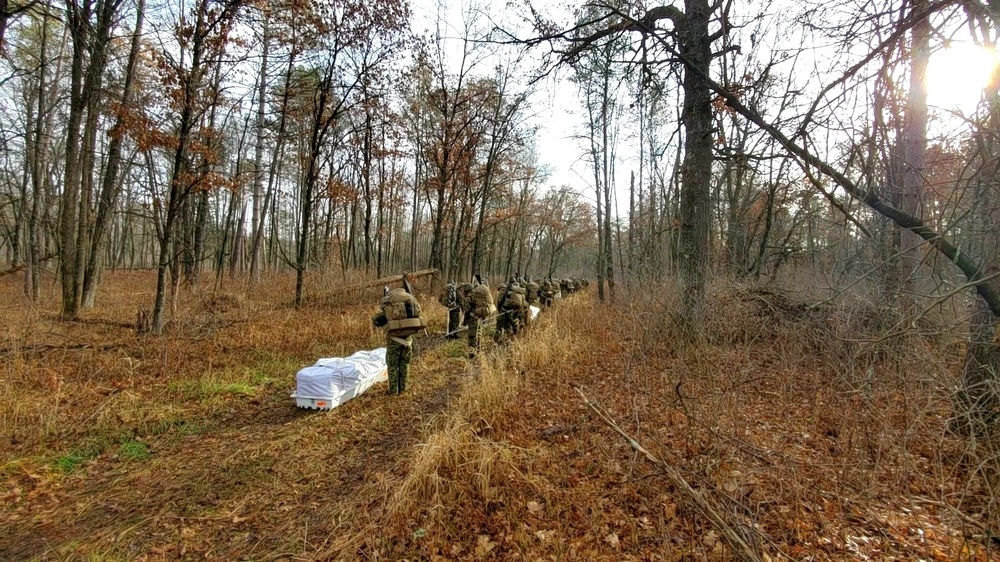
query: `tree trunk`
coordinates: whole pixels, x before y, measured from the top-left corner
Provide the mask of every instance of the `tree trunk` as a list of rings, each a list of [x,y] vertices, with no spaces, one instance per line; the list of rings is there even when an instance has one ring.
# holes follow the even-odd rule
[[[910,80],[904,120],[902,156],[903,160],[900,172],[901,192],[900,202],[902,211],[918,219],[923,218],[920,190],[925,183],[928,115],[926,75],[930,54],[931,23],[929,17],[920,18],[911,30],[910,47]],[[921,247],[923,242],[918,235],[908,230],[901,230],[900,235],[900,273],[902,297],[901,302],[904,314],[911,316],[916,314],[912,294],[912,286],[916,279],[921,258]],[[911,10],[913,14],[920,13],[926,10],[926,0],[916,0]]]
[[[681,120],[685,128],[684,144],[685,150],[682,172],[680,214],[680,278],[682,297],[681,320],[689,335],[695,336],[700,333],[703,322],[709,261],[710,199],[712,163],[713,159],[712,112],[709,85],[705,78],[709,75],[711,67],[711,46],[709,29],[710,7],[707,0],[685,0],[685,16],[678,27],[680,54],[686,61],[683,79],[683,106]]]
[[[37,303],[40,296],[40,265],[41,251],[40,220],[44,186],[43,173],[47,142],[45,134],[45,121],[47,52],[48,18],[42,17],[39,62],[38,92],[37,90],[34,130],[32,134],[31,161],[32,200],[30,213],[28,219],[28,267],[26,271],[25,289],[31,301]]]
[[[261,68],[258,76],[257,91],[256,137],[254,157],[254,174],[251,228],[253,238],[250,255],[250,278],[252,283],[260,280],[260,260],[261,248],[259,232],[262,228],[263,218],[263,211],[266,207],[263,192],[263,182],[264,176],[263,163],[264,135],[266,112],[267,70],[269,51],[269,29],[270,11],[265,9],[264,13]],[[283,125],[285,117],[284,113],[281,118]],[[276,165],[272,162],[272,169]]]
[[[185,177],[187,171],[188,147],[195,124],[195,113],[196,93],[201,86],[203,51],[207,37],[205,26],[206,13],[208,8],[208,0],[201,0],[197,9],[197,20],[193,32],[191,62],[189,69],[181,69],[183,86],[181,104],[181,112],[177,130],[177,144],[174,151],[171,172],[169,176],[169,195],[163,227],[160,238],[159,257],[157,263],[157,286],[152,314],[151,331],[155,334],[161,334],[165,324],[165,306],[167,286],[167,272],[171,272],[172,304],[176,306],[177,287],[180,281],[179,260],[174,256],[177,222],[186,205],[188,196],[193,187]]]
[[[137,65],[145,13],[145,0],[139,0],[136,10],[136,22],[132,37],[125,74],[121,104],[116,113],[114,124],[110,132],[111,139],[108,149],[108,155],[91,236],[91,245],[83,277],[83,302],[85,307],[93,307],[96,290],[96,277],[99,255],[106,241],[106,232],[119,196],[121,183],[119,179],[124,118],[131,105],[134,91],[134,73]]]
[[[60,274],[62,293],[61,316],[66,319],[73,319],[77,317],[79,306],[77,273],[75,268],[77,261],[77,217],[80,195],[80,155],[81,145],[80,132],[84,111],[87,105],[84,89],[85,60],[90,26],[90,3],[86,0],[82,7],[73,0],[67,0],[66,20],[72,39],[72,53],[69,113],[66,131],[63,191],[59,218]]]

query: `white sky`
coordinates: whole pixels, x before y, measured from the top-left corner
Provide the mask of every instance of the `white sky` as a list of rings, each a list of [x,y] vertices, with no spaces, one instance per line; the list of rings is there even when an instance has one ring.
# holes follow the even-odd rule
[[[551,172],[545,185],[552,186],[569,185],[578,191],[588,188],[585,178],[589,172],[585,162],[580,160],[581,146],[572,137],[579,131],[580,121],[573,113],[579,106],[576,87],[566,79],[566,71],[560,71],[539,84],[531,106],[535,114],[531,121],[540,128],[536,137],[541,163]],[[445,25],[441,31],[446,37],[446,45],[450,42],[453,58],[461,53],[460,39],[463,35],[463,10],[467,10],[471,2],[467,0],[457,1],[445,0]],[[435,0],[411,0],[413,15],[412,29],[419,34],[434,31],[439,11],[439,2]],[[484,28],[491,27],[490,22],[503,17],[504,28],[512,28],[515,23],[509,16],[515,12],[505,11],[506,3],[482,0],[478,17]],[[494,55],[478,64],[478,74],[490,73],[493,65],[506,60],[501,47],[487,46]],[[533,68],[526,68],[523,76],[526,82],[532,75]],[[539,5],[556,4],[542,0]],[[566,14],[570,13],[570,8],[566,6]],[[486,15],[485,10],[495,12]]]
[[[583,147],[575,137],[582,130],[581,105],[576,86],[568,80],[568,70],[561,69],[539,84],[532,106],[536,113],[535,121],[538,126],[537,145],[541,163],[551,171],[547,186],[569,186],[589,199],[593,198],[590,177],[592,173],[588,164],[582,157]],[[982,90],[996,61],[996,54],[987,52],[968,43],[953,41],[948,49],[940,49],[933,54],[928,71],[929,104],[938,117],[935,126],[947,125],[959,126],[960,120],[945,117],[950,111],[970,116],[974,111]],[[485,0],[411,0],[414,17],[413,30],[418,33],[435,30],[440,6],[445,6],[443,33],[454,52],[460,53],[460,38],[464,35],[463,14],[477,1],[480,5],[476,13],[484,28],[492,27],[490,22],[502,23],[504,29],[515,29],[524,10],[518,2],[492,2]],[[618,150],[619,159],[616,166],[618,203],[622,213],[626,212],[628,177],[637,164],[632,141],[624,131],[620,134]],[[534,0],[534,4],[552,16],[563,14],[563,24],[569,23],[575,1]],[[490,46],[491,55],[479,63],[477,74],[490,73],[494,64],[505,61],[502,48]],[[770,48],[780,50],[787,47],[776,39]],[[525,80],[532,74],[533,68],[526,68]],[[522,36],[529,36],[530,30],[523,26]],[[807,58],[820,56],[821,48]],[[766,48],[759,42],[757,49]],[[786,41],[796,41],[789,36]],[[798,48],[797,44],[787,48]]]

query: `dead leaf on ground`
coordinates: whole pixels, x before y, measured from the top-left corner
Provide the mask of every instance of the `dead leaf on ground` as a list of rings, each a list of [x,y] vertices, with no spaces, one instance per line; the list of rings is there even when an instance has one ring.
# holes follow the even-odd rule
[[[475,551],[477,556],[483,557],[488,554],[496,547],[497,543],[490,540],[490,535],[479,535],[478,537]]]
[[[617,533],[612,532],[605,537],[605,541],[613,548],[618,549],[620,545],[620,540]]]

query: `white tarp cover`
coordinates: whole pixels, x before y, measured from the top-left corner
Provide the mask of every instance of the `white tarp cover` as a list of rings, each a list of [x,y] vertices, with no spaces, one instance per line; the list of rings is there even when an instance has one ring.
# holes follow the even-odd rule
[[[301,369],[296,375],[296,391],[293,397],[329,400],[331,408],[361,394],[377,382],[386,379],[386,348],[380,348],[370,351],[360,351],[346,358],[323,358],[318,360],[315,365]]]

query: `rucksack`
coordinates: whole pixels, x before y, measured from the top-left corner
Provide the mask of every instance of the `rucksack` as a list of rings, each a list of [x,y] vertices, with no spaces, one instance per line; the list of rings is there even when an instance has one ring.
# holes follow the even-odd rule
[[[450,284],[445,287],[439,298],[439,301],[442,305],[450,308],[455,306],[458,301],[456,287],[454,284]]]
[[[520,287],[514,286],[508,288],[504,305],[505,310],[522,310],[527,308],[528,304],[526,297],[526,290]]]
[[[401,287],[393,290],[379,302],[388,322],[386,326],[390,336],[407,337],[416,333],[426,328],[426,322],[420,317],[421,313],[419,302]]]
[[[485,318],[496,312],[496,308],[494,304],[492,293],[487,285],[481,283],[471,291],[468,296],[474,314],[479,318]]]
[[[540,290],[539,285],[533,282],[529,282],[526,287],[527,289],[527,299],[529,304],[537,302],[539,298]]]

